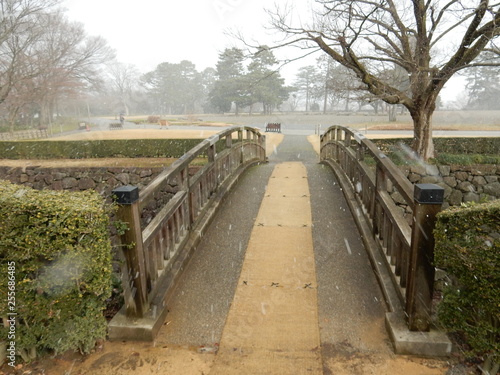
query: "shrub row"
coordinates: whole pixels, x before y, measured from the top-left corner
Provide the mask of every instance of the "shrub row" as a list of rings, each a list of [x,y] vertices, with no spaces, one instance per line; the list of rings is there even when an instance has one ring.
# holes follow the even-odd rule
[[[470,154],[493,155],[498,155],[498,150],[500,150],[500,138],[496,137],[472,138],[434,138],[433,140],[435,148],[438,154]],[[395,138],[393,139],[378,139],[373,141],[383,152],[391,152],[395,145],[402,143],[408,146],[411,146],[412,139],[406,138]]]
[[[111,291],[111,247],[109,237],[109,208],[105,208],[102,197],[94,191],[76,192],[43,190],[39,191],[0,180],[0,300],[6,301],[8,291],[13,292],[15,304],[0,303],[0,316],[5,317],[14,311],[17,315],[15,329],[16,350],[26,359],[30,360],[35,352],[48,351],[59,353],[73,348],[87,353],[94,347],[96,340],[106,337],[106,323],[103,313],[105,302]],[[0,335],[4,338],[8,337],[10,327],[2,326]],[[9,282],[8,276],[14,267],[15,283]]]
[[[466,207],[457,207],[446,210],[439,213],[435,231],[435,262],[436,266],[445,270],[452,277],[444,291],[443,299],[438,308],[439,321],[450,331],[464,334],[473,354],[478,355],[487,354],[500,355],[500,199],[484,204],[473,204]]]
[[[200,139],[132,139],[127,140],[104,140],[82,141],[8,141],[0,142],[0,158],[7,159],[50,159],[67,158],[71,159],[92,158],[133,157],[168,157],[179,158],[200,142]]]

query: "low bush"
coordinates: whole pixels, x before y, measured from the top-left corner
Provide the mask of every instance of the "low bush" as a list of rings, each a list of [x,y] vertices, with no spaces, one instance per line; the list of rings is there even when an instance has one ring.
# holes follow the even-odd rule
[[[160,120],[160,116],[150,115],[147,119],[147,123],[152,123],[154,124],[159,122]]]
[[[469,165],[486,164],[500,164],[500,155],[468,154],[457,154],[441,153],[434,159],[434,163],[440,165],[460,165],[465,166]]]
[[[471,204],[467,206],[452,208],[439,213],[435,231],[435,262],[436,266],[445,270],[450,276],[451,281],[444,291],[443,298],[438,309],[439,320],[447,330],[463,334],[471,349],[471,354],[478,355],[489,354],[495,356],[500,356],[500,199],[489,203],[479,204]]]
[[[57,159],[61,158],[76,159],[86,158],[139,157],[169,157],[178,158],[197,145],[202,140],[198,139],[130,139],[128,140],[106,140],[84,141],[4,141],[0,142],[0,158],[7,159]]]
[[[6,302],[8,291],[13,292],[14,304],[0,303],[0,315],[5,320],[9,313],[15,312],[16,321],[15,330],[16,349],[26,361],[33,358],[33,353],[47,351],[58,353],[74,348],[87,354],[94,346],[96,341],[106,337],[106,322],[103,311],[111,291],[111,247],[108,234],[109,210],[105,208],[102,197],[96,192],[39,191],[0,180],[0,262],[1,266],[0,287],[0,299]],[[0,336],[6,338],[10,327],[2,326]],[[7,277],[14,267],[15,284]]]
[[[439,155],[440,153],[451,154],[470,154],[493,155],[498,155],[498,151],[500,148],[500,138],[496,137],[472,138],[461,137],[453,138],[441,138],[437,137],[433,139],[435,149]],[[372,141],[384,152],[391,152],[396,145],[403,144],[410,148],[412,139],[408,138],[394,138],[392,139],[376,139]]]

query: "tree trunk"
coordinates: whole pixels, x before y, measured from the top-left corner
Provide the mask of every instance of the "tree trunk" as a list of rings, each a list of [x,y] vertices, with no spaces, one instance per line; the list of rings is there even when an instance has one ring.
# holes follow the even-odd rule
[[[39,126],[40,128],[44,127],[48,127],[49,112],[50,110],[49,105],[46,99],[44,97],[44,99],[40,101],[39,123],[38,127]]]
[[[389,122],[395,122],[397,121],[396,110],[396,105],[390,105],[388,111],[389,118]]]
[[[419,156],[419,157],[425,161],[435,156],[433,141],[432,136],[432,111],[424,109],[411,113],[414,125],[414,137],[412,146],[414,150]]]
[[[328,91],[327,85],[325,83],[324,91],[323,110],[323,114],[326,114],[327,112],[327,107]]]
[[[20,109],[17,105],[13,110],[9,111],[9,129],[12,134],[14,131],[16,119],[18,115]]]

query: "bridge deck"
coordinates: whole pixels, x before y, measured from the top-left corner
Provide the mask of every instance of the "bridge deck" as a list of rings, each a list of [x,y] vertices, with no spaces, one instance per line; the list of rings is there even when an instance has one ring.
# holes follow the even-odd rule
[[[378,285],[342,192],[330,170],[318,163],[318,157],[305,137],[287,135],[275,152],[269,156],[269,164],[251,169],[232,192],[221,209],[187,269],[169,305],[168,324],[162,327],[156,345],[181,345],[213,347],[216,343],[221,345],[220,355],[232,350],[231,363],[248,366],[248,361],[269,363],[269,357],[284,356],[290,358],[298,354],[296,348],[302,339],[297,324],[316,316],[313,327],[319,328],[319,348],[309,347],[311,354],[317,353],[322,366],[338,374],[337,362],[350,357],[354,367],[364,356],[391,352],[384,326],[385,307]],[[238,304],[231,302],[245,280],[240,277],[248,247],[258,248],[259,235],[255,237],[254,228],[275,228],[275,248],[279,249],[281,241],[278,230],[279,221],[300,215],[311,215],[312,243],[315,262],[312,268],[316,275],[302,274],[292,276],[303,286],[310,283],[317,296],[317,314],[307,314],[297,305],[295,313],[297,320],[281,326],[281,335],[289,340],[287,348],[278,343],[274,349],[267,346],[267,358],[263,357],[262,350],[255,359],[249,355],[258,343],[244,331],[255,331],[249,327],[263,325],[263,316],[245,315],[240,321],[242,325],[238,340],[225,340],[225,326],[233,324],[230,309]],[[294,212],[294,207],[289,203],[289,212],[277,221],[267,214],[267,220],[259,215],[259,208],[273,203],[265,201],[271,193],[265,187],[271,188],[273,170],[289,162],[299,162],[307,176],[309,202],[310,212]],[[286,251],[283,259],[269,258],[268,285],[262,285],[262,290],[271,288],[271,282],[283,284],[278,268],[286,261]],[[285,304],[278,305],[263,293],[255,295],[254,305],[265,306],[270,303],[292,315]],[[232,373],[216,362],[211,373]],[[279,367],[266,373],[291,373]],[[282,288],[284,298],[293,298]],[[315,365],[310,365],[315,371],[306,373],[320,373]],[[245,373],[242,366],[235,373]],[[285,321],[291,316],[282,315]],[[288,226],[297,227],[297,222]],[[297,256],[290,252],[289,257]]]

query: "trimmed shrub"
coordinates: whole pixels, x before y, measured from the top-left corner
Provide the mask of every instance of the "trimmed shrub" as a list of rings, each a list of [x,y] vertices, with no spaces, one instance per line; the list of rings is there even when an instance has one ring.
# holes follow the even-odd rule
[[[168,157],[179,158],[202,141],[199,139],[135,139],[131,140],[106,140],[84,141],[8,141],[0,142],[0,158],[7,159],[56,159],[60,158],[77,159],[85,158],[140,157]]]
[[[0,299],[6,302],[9,284],[7,276],[13,265],[15,269],[15,306],[0,303],[0,315],[5,320],[13,306],[16,313],[16,348],[25,360],[31,359],[36,351],[51,351],[58,353],[71,349],[77,349],[86,354],[94,347],[96,341],[106,337],[106,321],[103,315],[106,300],[111,294],[111,247],[109,239],[109,209],[105,208],[102,197],[94,191],[77,192],[37,190],[0,181],[0,262],[1,266],[0,287]],[[2,327],[2,337],[7,337],[9,327]]]
[[[471,154],[456,154],[442,153],[437,155],[435,159],[436,164],[443,165],[465,165],[488,164],[500,164],[500,155],[493,155]]]
[[[463,334],[471,348],[472,354],[477,355],[488,353],[498,356],[500,352],[500,200],[483,204],[473,204],[466,207],[451,208],[438,214],[438,219],[434,233],[435,237],[435,265],[447,271],[452,281],[444,290],[443,299],[438,308],[439,321],[451,332],[458,332]]]
[[[433,139],[435,148],[438,153],[459,154],[472,154],[497,155],[500,148],[500,138],[496,137],[472,138],[466,138],[462,137],[456,138],[441,138],[437,137]],[[410,147],[411,145],[412,139],[408,138],[394,138],[392,139],[376,139],[372,141],[384,152],[391,152],[394,146],[402,143]]]
[[[149,115],[147,119],[147,123],[157,124],[160,120],[160,116],[153,115]]]

